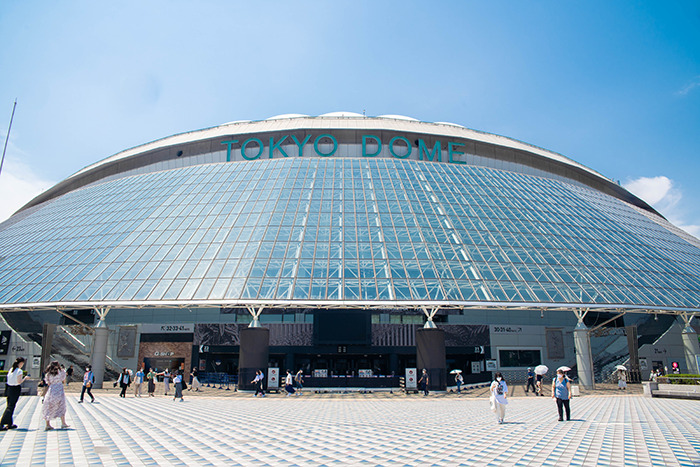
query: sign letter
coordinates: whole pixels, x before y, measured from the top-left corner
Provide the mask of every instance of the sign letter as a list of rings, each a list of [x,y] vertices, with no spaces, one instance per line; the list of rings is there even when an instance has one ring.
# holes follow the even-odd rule
[[[260,157],[263,151],[263,144],[261,140],[257,138],[250,138],[243,142],[241,149],[241,154],[244,159],[249,160],[254,160]],[[259,145],[258,152],[255,156],[248,157],[246,153],[246,149],[250,142],[255,142]]]
[[[299,150],[298,156],[301,157],[303,156],[303,147],[307,144],[311,137],[311,135],[307,135],[301,143],[299,141],[296,137],[295,135],[291,135],[291,137],[294,141],[297,146],[298,146]]]
[[[277,149],[281,152],[284,157],[289,157],[287,153],[285,151],[281,146],[282,143],[286,140],[287,136],[286,134],[284,137],[279,140],[275,145],[274,141],[274,137],[270,137],[269,156],[269,158],[273,158],[273,153],[275,149]]]
[[[328,134],[323,134],[318,136],[314,142],[314,147],[315,151],[318,155],[323,157],[332,156],[336,151],[338,147],[338,143],[336,139],[332,135]],[[319,149],[318,145],[321,139],[325,137],[330,138],[333,144],[333,149],[328,153],[322,153]]]
[[[363,135],[362,142],[362,157],[373,157],[377,156],[380,152],[382,148],[382,144],[379,138],[375,136],[371,135]],[[377,145],[377,149],[375,153],[368,154],[366,150],[367,143],[367,139],[373,139]]]
[[[448,142],[449,162],[451,163],[462,164],[466,164],[466,162],[465,161],[455,160],[453,158],[453,154],[458,154],[463,155],[466,153],[459,151],[455,150],[452,148],[459,146],[465,146],[465,144],[459,143],[454,143],[450,142],[449,144]]]
[[[429,152],[423,139],[419,139],[419,159],[424,160],[423,156],[425,153],[425,159],[432,161],[436,158],[440,163],[441,159],[441,148],[439,139],[436,141],[433,147],[433,150]]]
[[[221,144],[223,144],[227,145],[227,156],[226,161],[229,162],[230,162],[231,158],[231,148],[233,144],[238,142],[238,140],[231,140],[227,141],[222,141]]]

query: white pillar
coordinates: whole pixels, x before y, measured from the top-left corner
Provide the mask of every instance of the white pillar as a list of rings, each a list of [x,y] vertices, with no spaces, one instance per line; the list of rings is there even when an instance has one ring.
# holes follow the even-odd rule
[[[682,340],[684,348],[687,369],[690,374],[700,374],[700,368],[698,368],[699,363],[698,360],[698,356],[700,356],[700,345],[698,339],[698,335],[694,329],[689,324],[684,327],[682,331]]]
[[[99,389],[103,387],[104,376],[108,342],[109,330],[105,322],[102,316],[94,330],[93,344],[92,363],[92,369],[95,380],[94,387]]]
[[[593,364],[590,343],[590,336],[588,330],[583,321],[579,321],[574,330],[574,340],[577,365],[577,371],[580,384],[587,389],[594,389],[594,384]]]

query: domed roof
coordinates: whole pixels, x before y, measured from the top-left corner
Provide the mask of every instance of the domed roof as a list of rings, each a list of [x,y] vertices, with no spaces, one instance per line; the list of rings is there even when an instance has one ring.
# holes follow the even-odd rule
[[[366,117],[363,115],[358,113],[345,111],[335,111],[337,112],[332,112],[319,115],[321,117]]]
[[[271,120],[286,119],[299,118],[308,117],[308,115],[302,114],[293,113],[290,113],[286,114],[282,114],[270,117],[264,120]]]

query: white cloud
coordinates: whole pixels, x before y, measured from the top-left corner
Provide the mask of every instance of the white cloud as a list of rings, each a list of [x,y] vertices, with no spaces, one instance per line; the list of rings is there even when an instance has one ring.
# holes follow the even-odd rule
[[[0,223],[8,218],[16,211],[37,195],[55,184],[55,182],[46,180],[35,174],[31,168],[13,158],[6,156],[0,177],[0,219]]]
[[[693,81],[692,81],[681,89],[676,93],[677,95],[684,96],[688,94],[695,89],[695,88],[700,87],[700,76],[696,76]]]
[[[651,205],[660,213],[666,217],[671,223],[684,230],[694,236],[700,238],[700,224],[688,223],[684,213],[679,206],[683,196],[681,190],[675,187],[672,180],[664,176],[658,176],[656,177],[642,177],[629,181],[624,184],[625,188]]]

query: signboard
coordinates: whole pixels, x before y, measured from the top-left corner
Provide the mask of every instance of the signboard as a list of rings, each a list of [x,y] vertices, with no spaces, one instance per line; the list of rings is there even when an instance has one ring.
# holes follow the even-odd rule
[[[327,378],[328,376],[328,370],[326,369],[317,369],[313,371],[313,376],[317,378]]]
[[[477,361],[472,361],[471,364],[471,373],[473,374],[482,372],[481,371],[481,362]]]
[[[11,331],[7,330],[8,331],[4,331],[0,332],[0,355],[7,355],[8,353],[9,345],[10,343]]]
[[[648,369],[647,360],[646,358],[639,358],[639,362],[640,370],[646,370]]]
[[[39,356],[34,356],[32,359],[32,368],[35,369],[40,367],[41,361],[41,357]]]
[[[189,323],[185,324],[141,324],[141,334],[151,334],[174,333],[194,333],[194,323]]]
[[[244,140],[233,139],[221,141],[221,145],[226,146],[226,162],[239,159],[250,160],[273,158],[313,156],[328,157],[332,156],[338,151],[339,143],[333,134],[326,133],[315,135],[308,134],[300,139],[295,134],[284,134],[277,138],[273,137],[261,139],[256,137],[250,137]],[[396,135],[389,139],[373,134],[361,134],[362,157],[391,157],[401,159],[427,160],[457,164],[465,164],[465,144],[449,141],[435,140],[434,144],[426,143],[423,138],[414,139]],[[356,142],[360,144],[360,137]],[[383,152],[382,148],[389,149]]]
[[[279,378],[279,368],[268,368],[268,376],[267,385],[268,389],[271,388],[278,388],[280,383]]]
[[[371,369],[359,369],[358,372],[359,377],[365,377],[363,378],[372,377],[373,374]]]
[[[405,373],[405,385],[406,389],[417,389],[417,368],[406,368]]]
[[[486,371],[496,371],[497,369],[497,360],[486,360]]]

